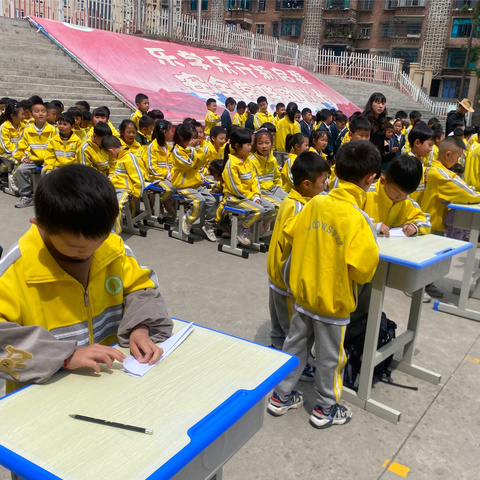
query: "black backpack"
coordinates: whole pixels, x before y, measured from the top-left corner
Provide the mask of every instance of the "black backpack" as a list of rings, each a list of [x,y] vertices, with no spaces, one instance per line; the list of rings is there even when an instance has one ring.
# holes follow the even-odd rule
[[[344,348],[348,358],[344,371],[344,378],[343,382],[344,386],[353,390],[358,390],[359,374],[362,362],[361,357],[363,353],[368,313],[353,324],[348,324],[344,342]],[[395,337],[396,323],[388,319],[385,313],[382,313],[377,349],[387,344]],[[393,358],[393,354],[375,367],[373,376],[372,385],[375,385],[378,381],[382,381],[385,375],[388,382],[392,383],[390,371],[388,370]]]

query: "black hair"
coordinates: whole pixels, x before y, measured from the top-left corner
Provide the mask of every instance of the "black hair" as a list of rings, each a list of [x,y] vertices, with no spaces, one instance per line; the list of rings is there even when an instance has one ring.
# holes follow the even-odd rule
[[[464,167],[460,163],[456,163],[450,167],[449,170],[460,176],[463,175],[464,171]]]
[[[369,141],[351,141],[346,143],[338,150],[336,158],[336,173],[338,178],[352,183],[358,183],[367,176],[371,174],[376,173],[380,170],[381,162],[381,156],[379,151],[374,144]]]
[[[435,117],[431,117],[428,121],[427,126],[432,127],[435,125],[440,124],[440,123],[439,119]]]
[[[91,121],[92,119],[92,115],[90,111],[88,110],[81,110],[82,116],[82,121]]]
[[[162,111],[157,109],[153,109],[155,110],[150,110],[147,114],[149,117],[155,120],[164,119],[164,115]]]
[[[216,104],[216,99],[212,98],[208,98],[206,102],[207,107],[211,105],[211,104],[215,102]]]
[[[25,110],[30,110],[31,112],[32,105],[31,101],[27,100],[24,99],[19,102],[19,106]]]
[[[440,139],[444,133],[442,126],[439,124],[437,124],[433,126],[432,131],[433,129],[433,134],[432,138],[434,141]]]
[[[387,112],[387,108],[381,113],[376,117],[372,109],[372,104],[376,102],[380,102],[386,104],[386,99],[385,95],[380,92],[374,92],[370,97],[362,113],[363,116],[368,119],[372,126],[371,131],[374,133],[384,133],[385,128],[387,121],[386,122]]]
[[[302,116],[308,113],[310,113],[311,115],[312,112],[310,108],[303,108],[301,112]]]
[[[90,104],[86,101],[79,101],[75,103],[76,104],[74,105],[82,110],[81,106],[82,108],[83,106],[83,111],[87,111],[90,112]]]
[[[433,138],[434,133],[432,129],[423,124],[418,125],[416,124],[408,134],[408,140],[411,147],[413,147],[416,140],[418,140],[422,143]]]
[[[391,123],[387,123],[387,124],[385,128],[387,130],[393,130],[393,124]]]
[[[242,110],[246,109],[246,103],[243,101],[239,101],[237,104],[237,112],[240,108]]]
[[[113,227],[119,212],[118,203],[113,185],[107,177],[95,169],[80,164],[72,163],[55,170],[41,178],[34,196],[35,217],[43,229],[50,235],[65,233],[71,233],[75,235],[81,235],[89,239],[97,239],[108,236]]]
[[[265,128],[262,124],[262,127],[254,132],[253,142],[252,149],[256,151],[256,147],[257,141],[262,135],[267,135],[269,138],[272,144],[272,149],[273,147],[273,136],[271,132],[270,132],[268,128]]]
[[[99,116],[106,117],[107,119],[108,120],[110,116],[110,111],[106,107],[102,106],[94,109],[92,113],[92,118]]]
[[[233,105],[231,104],[236,105],[237,102],[232,97],[228,97],[225,101],[225,106],[231,105]]]
[[[138,125],[138,129],[140,130],[144,128],[154,124],[155,122],[155,120],[149,116],[147,115],[142,115],[142,117],[140,117]]]
[[[280,102],[276,104],[276,110],[278,110],[278,109],[283,107],[284,108],[285,108],[285,104],[281,102]]]
[[[6,105],[11,99],[8,97],[4,97],[0,98],[0,104]]]
[[[453,130],[453,134],[454,136],[463,138],[464,136],[464,130],[460,128],[456,128]]]
[[[203,131],[204,126],[199,122],[196,120],[195,120],[192,122],[191,123],[195,130],[197,127],[201,127]]]
[[[347,123],[348,119],[346,115],[342,113],[338,113],[336,116],[336,122],[342,122]]]
[[[439,152],[444,152],[448,150],[454,149],[458,149],[465,150],[465,144],[462,138],[451,135],[451,136],[444,137],[446,138],[440,143],[439,148]]]
[[[50,103],[53,107],[57,110],[58,114],[62,113],[64,109],[64,103],[59,100],[51,100]]]
[[[410,120],[417,118],[421,118],[422,117],[422,113],[421,112],[416,110],[412,110],[409,115]]]
[[[317,113],[317,119],[320,121],[324,122],[327,118],[332,117],[332,113],[330,109],[322,109],[318,112]]]
[[[301,133],[298,133],[294,134],[287,134],[285,142],[285,148],[287,153],[291,151],[294,147],[296,145],[301,145],[304,141],[305,138],[309,139],[308,138],[307,136]]]
[[[298,106],[297,104],[293,102],[289,102],[287,105],[286,110],[286,114],[291,122],[294,122],[295,120],[295,115],[298,110]]]
[[[29,101],[32,108],[33,106],[34,105],[38,104],[42,105],[45,105],[45,103],[42,98],[37,95],[33,95],[28,99],[28,103]]]
[[[400,110],[396,112],[395,117],[397,119],[403,120],[404,119],[408,118],[408,115],[406,111]]]
[[[399,118],[397,118],[393,123],[394,126],[396,124],[394,123],[400,122],[402,125],[402,129],[403,127],[403,120]]]
[[[194,118],[190,117],[185,117],[182,122],[184,124],[189,124],[193,125],[196,121]]]
[[[71,107],[66,111],[71,114],[75,117],[82,117],[82,111],[77,107]]]
[[[235,154],[237,145],[241,147],[245,144],[252,142],[252,134],[253,134],[252,130],[246,128],[242,128],[232,132],[230,138],[230,142],[226,145],[224,157],[227,161],[231,149]]]
[[[230,138],[232,133],[237,130],[241,129],[243,128],[239,125],[233,124],[232,122],[226,129],[227,134],[227,138]]]
[[[20,105],[20,103],[14,100],[12,100],[7,103],[4,114],[5,119],[3,121],[7,120],[12,121],[12,117],[15,115],[18,115],[19,111],[24,108]]]
[[[62,120],[69,123],[70,123],[73,127],[75,123],[75,119],[73,115],[69,112],[65,112],[61,114],[60,114],[58,118],[58,121]]]
[[[106,151],[107,151],[112,148],[117,148],[122,146],[121,142],[119,138],[113,135],[106,135],[102,140],[101,144],[101,148]]]
[[[267,98],[264,96],[259,96],[257,99],[257,106],[258,104],[263,102],[268,103]]]
[[[408,195],[415,191],[420,183],[423,173],[423,168],[422,163],[420,160],[413,156],[405,154],[401,154],[394,157],[390,162],[385,173],[385,178],[387,182],[395,185],[404,193]]]
[[[144,100],[148,100],[148,96],[142,93],[140,93],[135,96],[135,103],[138,104]]]
[[[256,114],[259,110],[258,104],[254,102],[250,102],[248,105],[249,110],[252,115]]]
[[[270,122],[265,122],[260,126],[260,130],[263,129],[265,129],[273,136],[274,133],[276,133],[276,128],[274,124]]]
[[[386,117],[387,124],[392,124],[394,119],[392,117],[388,116],[389,117]]]
[[[53,110],[58,111],[56,107],[50,102],[46,102],[45,105],[45,106],[47,110],[47,113],[49,110]]]
[[[462,127],[465,125],[463,121],[459,120],[455,120],[452,122],[452,126],[453,128]],[[22,102],[19,103],[22,104]]]
[[[226,130],[222,127],[218,126],[214,126],[216,127],[211,128],[210,135],[211,138],[215,138],[220,134],[227,134]]]
[[[222,159],[215,159],[213,160],[212,160],[208,167],[209,173],[213,175],[214,176],[221,176],[225,167],[226,163],[226,161]]]
[[[172,127],[172,123],[164,119],[156,121],[152,137],[152,141],[156,140],[159,146],[164,147],[166,144],[166,140],[165,133]]]
[[[99,122],[94,126],[93,131],[93,133],[98,137],[105,137],[111,135],[112,135],[112,131],[110,127],[107,123],[103,122]]]
[[[464,130],[464,134],[465,136],[469,136],[475,133],[476,133],[476,127],[474,126],[466,126]]]
[[[330,174],[330,164],[322,157],[317,153],[309,151],[305,151],[297,156],[291,168],[294,187],[299,187],[305,179],[314,183],[322,173]]]
[[[134,129],[137,130],[137,126],[134,121],[127,119],[123,119],[119,127],[119,131],[122,135],[123,133],[127,127],[127,126],[132,125],[136,128]]]
[[[365,130],[370,131],[372,130],[372,126],[369,120],[365,117],[361,115],[359,115],[354,118],[351,121],[349,125],[350,132],[353,133],[358,130],[361,129]]]
[[[194,134],[194,129],[192,124],[188,123],[182,123],[176,127],[174,135],[174,143],[179,146],[180,142],[190,141],[193,138]]]
[[[310,136],[310,146],[313,146],[316,140],[323,136],[327,136],[328,138],[328,135],[326,131],[322,129],[313,130]]]

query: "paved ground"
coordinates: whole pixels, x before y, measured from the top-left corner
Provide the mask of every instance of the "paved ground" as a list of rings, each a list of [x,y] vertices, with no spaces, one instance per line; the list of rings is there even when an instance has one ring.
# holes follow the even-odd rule
[[[224,468],[224,480],[300,479],[305,480],[327,479],[388,480],[401,478],[450,480],[479,478],[480,458],[478,454],[480,446],[480,381],[480,323],[432,311],[430,304],[423,309],[417,349],[417,363],[421,366],[442,373],[442,384],[435,386],[415,379],[400,372],[393,372],[395,382],[419,387],[417,392],[382,384],[375,387],[372,397],[402,411],[401,423],[395,426],[353,406],[354,420],[347,426],[319,431],[308,425],[308,417],[315,402],[311,385],[305,383],[300,387],[306,394],[306,406],[279,419],[266,415],[263,428]],[[269,344],[268,294],[265,253],[251,254],[247,261],[218,251],[215,245],[203,239],[192,245],[169,238],[165,231],[150,229],[147,237],[124,237],[143,263],[151,265],[157,271],[170,315],[191,321],[264,344]],[[7,250],[28,228],[33,209],[14,210],[15,198],[0,193],[0,244]],[[388,290],[384,310],[398,324],[400,333],[405,327],[409,300],[402,292]],[[449,276],[436,283],[448,293],[461,277],[464,258],[454,260]],[[0,467],[0,480],[10,479],[8,472]],[[480,310],[480,302],[472,299],[470,307]],[[447,293],[446,300],[453,301],[456,297]]]

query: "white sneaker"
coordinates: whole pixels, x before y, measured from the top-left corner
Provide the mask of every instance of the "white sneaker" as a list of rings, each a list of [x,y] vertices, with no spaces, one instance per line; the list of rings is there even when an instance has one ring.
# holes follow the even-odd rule
[[[185,235],[190,235],[190,231],[191,227],[188,221],[186,215],[184,215],[182,219],[182,230]]]
[[[431,302],[432,298],[427,292],[424,292],[423,295],[422,301],[423,303],[427,303]],[[411,297],[412,297],[412,293],[410,292],[404,292],[406,296]]]
[[[210,227],[210,228],[205,227],[207,226],[203,226],[202,229],[206,236],[208,240],[212,242],[216,242],[217,240],[214,229]]]
[[[237,240],[240,244],[244,246],[248,246],[251,245],[251,241],[249,237],[250,235],[250,231],[251,229],[242,225],[240,227],[239,225],[239,230],[237,236]]]
[[[33,206],[33,198],[31,197],[30,197],[25,196],[21,197],[20,201],[15,204],[15,208],[24,208],[26,207]]]

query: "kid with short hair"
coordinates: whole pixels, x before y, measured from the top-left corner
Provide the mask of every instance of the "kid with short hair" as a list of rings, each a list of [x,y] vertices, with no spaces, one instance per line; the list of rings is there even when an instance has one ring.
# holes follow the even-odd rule
[[[226,130],[222,127],[212,127],[210,134],[210,140],[208,141],[203,149],[203,152],[205,156],[205,165],[203,168],[203,175],[205,176],[209,174],[208,169],[211,162],[216,159],[224,159],[224,154],[225,146],[227,142],[227,135]]]
[[[143,147],[146,148],[151,143],[152,135],[154,130],[155,124],[155,120],[147,115],[143,115],[139,120],[138,124],[138,128],[136,137],[136,141]]]
[[[100,364],[106,364],[110,370],[114,361],[123,362],[125,355],[109,345],[119,342],[120,347],[129,347],[132,354],[139,362],[153,364],[160,358],[163,352],[155,343],[164,341],[171,336],[173,326],[158,288],[158,280],[154,271],[141,265],[119,236],[109,233],[119,212],[114,189],[105,176],[94,170],[78,164],[71,164],[54,171],[40,180],[35,196],[35,217],[30,228],[1,260],[0,268],[0,352],[5,352],[9,345],[25,358],[20,368],[0,372],[0,378],[7,379],[7,394],[27,383],[44,383],[60,369],[73,370],[86,366],[100,374]]]
[[[144,178],[146,178],[146,165],[144,165],[142,157],[143,150],[140,144],[136,140],[137,132],[137,128],[135,123],[131,120],[123,120],[119,126],[120,138],[119,136],[123,148],[136,156]]]
[[[245,122],[245,128],[247,128],[253,131],[255,128],[254,122],[255,120],[255,116],[259,110],[259,109],[258,105],[254,102],[250,102],[247,107],[247,112],[246,110],[247,116]]]
[[[327,161],[327,157],[324,150],[328,144],[328,135],[326,131],[322,129],[318,129],[313,131],[310,139],[310,151],[317,153],[323,157]]]
[[[268,102],[266,96],[259,96],[257,100],[258,111],[254,114],[254,118],[253,123],[254,130],[258,130],[263,124],[268,122],[273,124],[274,118],[273,114],[268,111]]]
[[[93,127],[93,131],[91,135],[80,147],[77,151],[77,162],[87,166],[93,167],[102,173],[107,176],[114,172],[115,166],[115,160],[108,155],[101,147],[104,138],[113,134],[109,126],[104,122],[99,122]]]
[[[301,130],[301,133],[307,136],[309,138],[311,134],[313,129],[312,117],[313,118],[312,112],[310,108],[304,108],[301,112],[302,118],[300,122],[299,122]]]
[[[113,231],[119,235],[122,231],[121,227],[122,211],[124,206],[130,198],[137,199],[141,197],[144,189],[144,181],[143,174],[139,166],[137,156],[123,148],[120,138],[110,135],[102,139],[102,148],[115,163],[115,171],[108,177],[115,188],[118,203],[119,213]]]
[[[211,130],[214,126],[218,126],[221,122],[220,116],[216,114],[217,106],[216,100],[214,98],[210,98],[206,100],[207,112],[205,119],[205,127],[204,131],[205,135],[209,135]]]
[[[137,108],[135,112],[131,115],[130,119],[134,122],[137,127],[139,126],[139,121],[142,116],[147,114],[149,110],[149,100],[148,96],[142,93],[138,93],[135,98],[135,103]]]
[[[291,317],[294,310],[295,301],[283,279],[282,274],[283,265],[290,251],[290,245],[286,242],[283,232],[284,228],[292,219],[313,197],[324,191],[330,168],[328,162],[317,154],[312,152],[304,151],[297,158],[292,168],[293,187],[282,203],[278,212],[269,247],[267,263],[267,271],[269,279],[269,307],[271,323],[271,331],[270,336],[272,347],[281,350],[289,330]]]
[[[314,335],[316,358],[316,369],[314,381],[316,404],[310,417],[310,424],[316,428],[323,429],[335,425],[343,425],[350,421],[352,413],[349,408],[338,403],[342,392],[342,372],[347,360],[343,346],[346,327],[350,320],[350,314],[356,309],[357,285],[369,282],[374,275],[379,259],[379,253],[374,229],[368,216],[361,210],[366,194],[380,167],[381,157],[377,148],[369,141],[347,143],[339,151],[335,167],[339,185],[327,195],[318,195],[308,202],[302,210],[283,230],[286,240],[291,246],[291,254],[284,267],[284,279],[295,300],[295,309],[283,350],[300,358],[298,367],[276,387],[268,403],[267,411],[275,416],[281,416],[291,409],[300,408],[304,403],[303,393],[293,390],[306,366],[310,339]],[[335,282],[325,281],[325,277],[335,279]]]
[[[247,118],[246,108],[246,103],[243,101],[238,101],[236,112],[232,120],[232,125],[237,125],[243,128],[245,126],[245,122]]]
[[[289,193],[293,187],[293,179],[291,171],[292,166],[298,155],[309,149],[309,138],[301,132],[294,135],[288,134],[286,140],[286,148],[288,152],[288,157],[281,170],[282,188],[285,192]]]
[[[61,112],[59,113],[57,108],[50,102],[51,103],[45,103],[45,106],[47,111],[47,115],[46,120],[50,125],[55,126],[59,116]]]
[[[82,142],[74,132],[73,129],[75,122],[73,116],[69,113],[63,113],[59,116],[57,130],[58,128],[58,133],[51,138],[48,143],[46,156],[42,173],[49,173],[53,170],[67,164],[76,162],[76,151],[81,147]]]
[[[288,134],[293,135],[300,132],[300,127],[299,123],[295,121],[295,114],[298,109],[297,104],[293,102],[289,102],[287,106],[284,116],[275,124],[276,128],[275,145],[275,150],[278,152],[289,152],[286,149],[286,138]]]
[[[74,118],[74,125],[73,130],[74,132],[77,136],[79,138],[83,141],[85,140],[85,132],[82,130],[81,125],[83,120],[82,111],[77,107],[71,107],[65,112],[71,114]],[[57,119],[57,123],[58,125],[58,121]]]
[[[225,109],[221,116],[221,127],[225,129],[230,125],[232,124],[232,119],[234,115],[235,110],[236,102],[232,97],[228,97],[225,101]]]
[[[279,120],[281,120],[284,116],[286,112],[286,107],[284,103],[280,102],[276,104],[276,107],[274,117],[273,124],[276,128]]]
[[[420,234],[428,234],[431,230],[430,216],[422,211],[420,206],[408,196],[417,189],[423,174],[422,163],[416,158],[408,155],[402,154],[393,158],[375,186],[375,191],[367,192],[364,210],[373,221],[377,232],[389,237],[390,228],[402,227],[404,235],[408,237]]]
[[[106,123],[110,128],[113,136],[119,137],[119,133],[112,124],[109,119],[110,117],[110,109],[104,105],[93,110],[92,115],[92,127],[89,133],[89,136],[93,133],[93,128],[97,123],[102,122]]]
[[[75,107],[79,108],[82,111],[86,111],[90,112],[90,104],[86,101],[79,101],[75,103]]]

